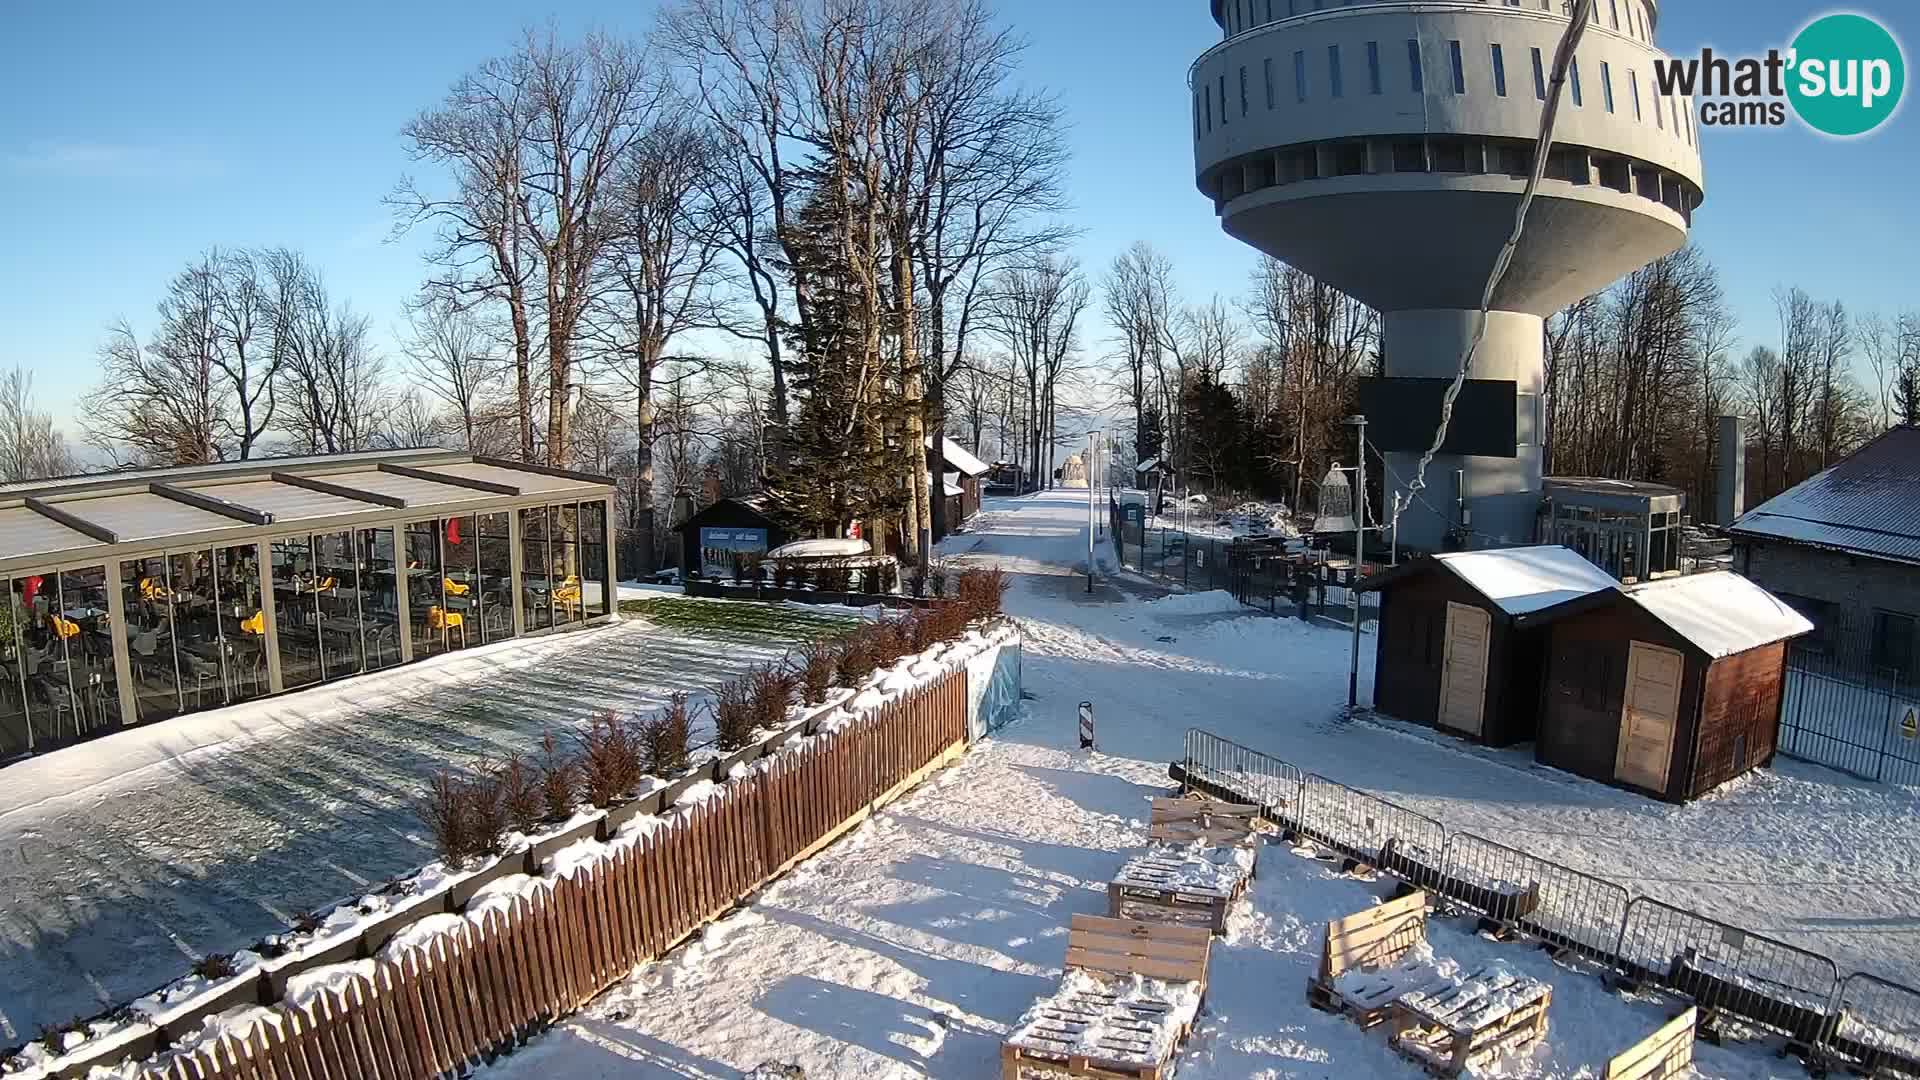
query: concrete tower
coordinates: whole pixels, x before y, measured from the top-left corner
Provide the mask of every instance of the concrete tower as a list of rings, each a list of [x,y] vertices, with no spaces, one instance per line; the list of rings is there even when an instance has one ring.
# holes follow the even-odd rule
[[[1554,55],[1572,5],[1556,0],[1209,0],[1226,38],[1196,61],[1190,76],[1197,182],[1230,234],[1302,269],[1382,311],[1388,380],[1451,380],[1469,338],[1493,260],[1508,235],[1530,169]],[[1422,498],[1400,518],[1402,547],[1435,550],[1475,535],[1471,545],[1531,539],[1542,474],[1543,318],[1685,244],[1693,212],[1704,196],[1691,100],[1658,95],[1654,72],[1657,5],[1651,0],[1597,0],[1558,114],[1554,148],[1519,250],[1501,285],[1469,379],[1513,383],[1515,456],[1438,455],[1428,470]],[[1370,436],[1390,450],[1388,490],[1404,490],[1438,420],[1436,383],[1391,383],[1382,389],[1403,403],[1431,399],[1418,420],[1371,427]]]

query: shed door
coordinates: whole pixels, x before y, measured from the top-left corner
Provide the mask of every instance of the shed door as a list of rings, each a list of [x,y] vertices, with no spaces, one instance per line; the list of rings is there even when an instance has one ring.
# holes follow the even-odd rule
[[[1615,779],[1660,793],[1666,791],[1680,699],[1684,657],[1677,651],[1636,641],[1631,643],[1621,729],[1615,764]]]
[[[1477,607],[1449,602],[1447,617],[1438,724],[1443,727],[1476,736],[1482,733],[1490,639],[1490,613]]]

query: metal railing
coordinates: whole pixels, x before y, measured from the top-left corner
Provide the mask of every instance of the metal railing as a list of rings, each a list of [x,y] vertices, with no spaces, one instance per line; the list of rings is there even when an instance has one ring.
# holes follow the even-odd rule
[[[1867,779],[1902,784],[1920,784],[1920,690],[1896,668],[1875,665],[1865,656],[1836,656],[1799,646],[1791,647],[1781,708],[1779,753],[1830,767]],[[1904,725],[1908,709],[1916,710],[1916,730],[1910,735]]]
[[[1663,988],[1694,1000],[1707,1016],[1729,1014],[1781,1034],[1811,1059],[1844,1063],[1873,1075],[1920,1077],[1920,990],[1861,972],[1842,978],[1829,957],[1646,896],[1632,897],[1625,887],[1468,832],[1448,833],[1437,820],[1196,728],[1187,733],[1181,779],[1192,790],[1271,808],[1266,816],[1276,824],[1479,913],[1494,923],[1591,959],[1634,982]],[[1298,794],[1288,808],[1288,792],[1297,784]]]
[[[1446,863],[1447,885],[1441,890],[1503,926],[1526,934],[1543,942],[1605,962],[1613,956],[1631,897],[1625,887],[1470,833],[1453,833],[1448,837]]]

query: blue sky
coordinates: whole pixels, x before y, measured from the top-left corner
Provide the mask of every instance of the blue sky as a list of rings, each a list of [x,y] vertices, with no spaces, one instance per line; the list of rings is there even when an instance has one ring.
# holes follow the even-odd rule
[[[380,199],[410,167],[397,131],[416,110],[437,101],[457,74],[506,47],[521,26],[547,19],[549,9],[496,3],[62,4],[33,0],[9,9],[7,58],[0,68],[0,251],[0,366],[32,370],[42,402],[65,421],[94,379],[94,355],[105,325],[124,314],[144,333],[165,280],[207,246],[282,245],[303,249],[388,338],[421,277],[421,236],[389,241],[391,218]],[[1110,0],[1106,3],[1002,3],[1002,11],[1031,41],[1024,78],[1059,93],[1071,120],[1071,184],[1080,259],[1094,274],[1136,238],[1147,240],[1173,259],[1189,300],[1241,293],[1254,255],[1222,233],[1192,181],[1187,65],[1219,37],[1202,0]],[[1892,123],[1867,139],[1833,142],[1800,129],[1738,132],[1704,129],[1708,199],[1696,218],[1695,240],[1722,270],[1746,346],[1775,338],[1770,289],[1795,283],[1861,311],[1920,308],[1915,246],[1920,240],[1920,116],[1910,101]],[[1658,32],[1668,52],[1744,54],[1783,44],[1824,6],[1786,0],[1672,0]],[[558,25],[644,34],[654,9],[649,0],[566,4]],[[1908,0],[1881,0],[1851,8],[1878,18],[1903,40],[1911,67],[1920,37],[1920,15]],[[1087,345],[1104,351],[1105,327],[1094,324]]]

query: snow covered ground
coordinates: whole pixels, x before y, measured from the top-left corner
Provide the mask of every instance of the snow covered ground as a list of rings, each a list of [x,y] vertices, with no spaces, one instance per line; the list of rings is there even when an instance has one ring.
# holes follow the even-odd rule
[[[1785,764],[1686,808],[1669,807],[1536,766],[1525,753],[1478,750],[1404,724],[1342,721],[1349,636],[1293,621],[1241,615],[1192,598],[1161,603],[1159,590],[1119,577],[1085,591],[1084,500],[1054,493],[988,502],[988,511],[944,550],[969,562],[997,562],[1016,576],[1007,608],[1023,621],[1028,717],[978,746],[958,764],[765,892],[749,907],[665,962],[642,969],[578,1016],[492,1068],[493,1078],[731,1076],[769,1062],[795,1062],[811,1077],[996,1076],[998,1043],[1033,999],[1056,982],[1070,914],[1104,911],[1106,882],[1144,838],[1149,796],[1167,790],[1165,763],[1180,754],[1184,730],[1197,725],[1486,835],[1829,954],[1841,965],[1920,982],[1919,800],[1912,791],[1859,783],[1821,769]],[[1416,1074],[1372,1035],[1308,1009],[1303,1000],[1321,922],[1362,908],[1385,887],[1269,846],[1252,899],[1216,950],[1208,1007],[1180,1071],[1184,1077],[1404,1077]],[[1461,963],[1498,958],[1556,987],[1546,1046],[1507,1067],[1521,1077],[1584,1077],[1669,1015],[1659,1004],[1626,1000],[1525,946],[1491,944],[1436,922],[1435,955]],[[1761,1051],[1700,1049],[1704,1077],[1798,1076],[1800,1067]],[[1100,752],[1075,749],[1075,706],[1095,702]],[[1370,679],[1371,640],[1363,642],[1362,694]]]
[[[547,730],[573,731],[598,707],[645,711],[674,691],[704,689],[781,650],[735,636],[724,643],[631,621],[617,626],[477,649],[283,698],[171,720],[18,763],[0,774],[0,1046],[32,1038],[46,1025],[93,1014],[178,976],[201,954],[236,950],[286,926],[297,915],[425,863],[434,856],[411,807],[428,773],[530,749]]]

